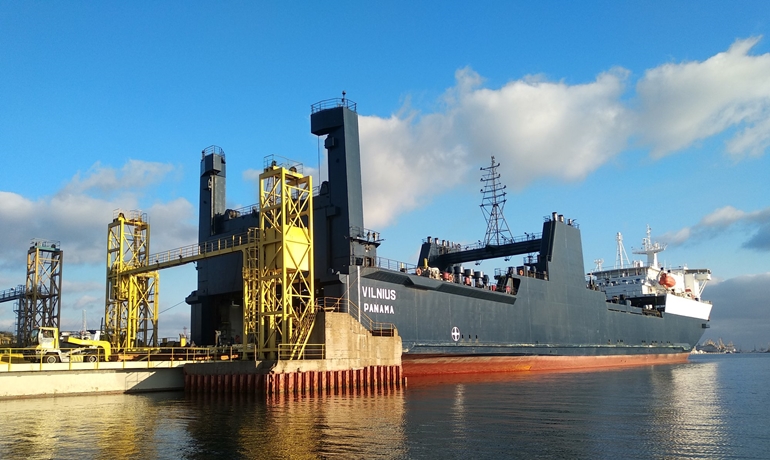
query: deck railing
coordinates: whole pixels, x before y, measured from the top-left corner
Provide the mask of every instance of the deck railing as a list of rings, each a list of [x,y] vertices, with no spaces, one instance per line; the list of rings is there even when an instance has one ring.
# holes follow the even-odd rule
[[[342,98],[335,98],[323,100],[318,102],[311,105],[311,114],[327,109],[339,107],[344,107],[349,109],[355,112],[357,108],[357,104],[354,102],[344,97]]]
[[[340,298],[325,297],[316,299],[316,304],[319,308],[329,312],[339,312],[348,313],[359,321],[361,325],[375,336],[394,336],[396,329],[394,323],[378,322],[373,320],[365,313],[352,301]]]

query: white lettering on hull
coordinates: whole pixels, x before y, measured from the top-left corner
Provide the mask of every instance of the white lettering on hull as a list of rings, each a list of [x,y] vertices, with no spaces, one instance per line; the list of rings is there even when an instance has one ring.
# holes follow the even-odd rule
[[[380,300],[386,300],[395,301],[397,296],[395,289],[377,288],[370,286],[361,286],[361,293],[364,298]],[[394,314],[394,310],[393,305],[387,304],[363,302],[363,311],[367,313],[390,314]]]
[[[374,288],[370,286],[362,286],[361,288],[363,297],[366,297],[375,299],[392,300],[396,300],[396,293],[395,289],[378,288]]]
[[[394,314],[394,310],[392,305],[374,304],[364,303],[364,312],[375,313]]]

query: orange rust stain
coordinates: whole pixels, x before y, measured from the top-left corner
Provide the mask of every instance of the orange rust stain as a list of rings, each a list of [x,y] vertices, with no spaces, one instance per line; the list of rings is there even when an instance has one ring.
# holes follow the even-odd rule
[[[688,353],[670,354],[599,356],[484,356],[462,357],[438,356],[402,356],[403,375],[408,377],[424,375],[490,373],[540,371],[583,370],[650,365],[655,364],[669,364],[686,362],[688,358]]]

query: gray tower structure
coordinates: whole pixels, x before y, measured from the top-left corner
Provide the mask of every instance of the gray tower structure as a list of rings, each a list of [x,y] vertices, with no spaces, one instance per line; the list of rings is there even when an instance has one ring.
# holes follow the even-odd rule
[[[226,164],[224,151],[220,147],[212,145],[202,151],[200,179],[199,224],[199,242],[205,241],[216,233],[215,216],[224,214],[226,203]]]
[[[197,289],[186,298],[186,302],[191,305],[191,339],[200,345],[215,344],[217,336],[223,344],[234,340],[242,329],[242,308],[243,290],[242,257],[240,251],[231,254],[200,260],[196,264],[198,282]],[[258,226],[259,219],[255,207],[250,211],[226,209],[226,163],[224,151],[216,146],[211,146],[203,150],[201,161],[199,212],[199,244],[217,240],[247,232],[248,228]]]
[[[326,136],[324,144],[328,154],[328,180],[321,184],[319,193],[314,199],[314,250],[316,289],[316,296],[345,297],[344,277],[351,274],[356,266],[373,266],[376,262],[376,249],[381,241],[379,234],[363,227],[363,208],[358,123],[355,103],[344,98],[320,101],[311,108],[311,132],[319,136]],[[199,260],[197,264],[198,287],[185,301],[191,305],[191,338],[198,344],[213,344],[217,335],[225,344],[242,331],[243,311],[242,302],[243,294],[242,254],[237,252],[232,254]],[[201,163],[199,219],[199,244],[247,232],[249,228],[259,226],[258,205],[238,210],[225,209],[225,192],[226,166],[224,153],[219,147],[211,146],[203,151]]]
[[[356,104],[344,97],[319,102],[311,107],[311,132],[318,136],[325,136],[324,145],[327,151],[328,179],[321,184],[319,193],[314,202],[314,224],[315,272],[322,286],[334,278],[339,279],[338,274],[351,274],[351,266],[373,266],[376,261],[376,249],[380,242],[378,234],[364,228],[360,152]],[[333,291],[324,295],[336,295]]]

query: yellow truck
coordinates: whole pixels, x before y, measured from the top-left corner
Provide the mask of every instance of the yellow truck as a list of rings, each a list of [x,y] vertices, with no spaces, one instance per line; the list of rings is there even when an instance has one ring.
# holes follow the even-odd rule
[[[84,334],[79,337],[70,334],[61,336],[57,327],[40,327],[33,330],[32,335],[32,341],[38,344],[24,350],[24,355],[27,361],[52,363],[63,362],[86,362],[109,361],[111,356],[111,347],[109,342],[100,340],[99,331],[92,334]]]

